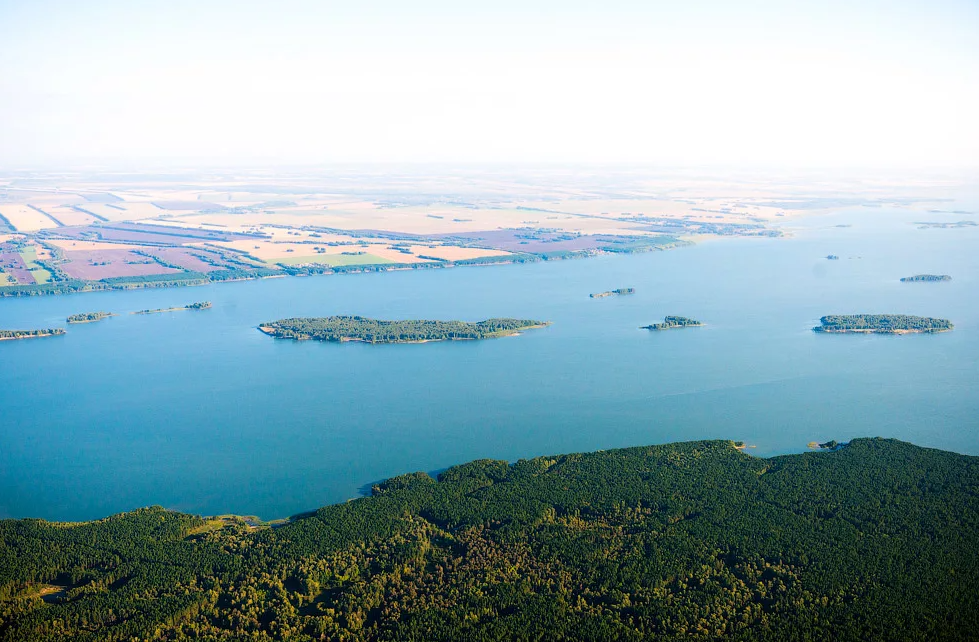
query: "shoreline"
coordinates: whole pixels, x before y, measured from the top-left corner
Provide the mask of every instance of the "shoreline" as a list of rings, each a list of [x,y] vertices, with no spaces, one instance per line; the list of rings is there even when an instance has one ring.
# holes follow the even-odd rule
[[[552,256],[533,254],[522,254],[520,259],[501,257],[506,260],[474,261],[467,260],[406,264],[366,264],[345,269],[327,266],[321,271],[294,274],[287,272],[222,279],[194,278],[164,282],[148,281],[116,284],[99,281],[74,281],[79,287],[62,291],[50,291],[35,288],[40,284],[0,286],[0,299],[39,296],[56,296],[97,292],[189,287],[225,283],[292,277],[300,277],[357,274],[465,267],[477,267],[583,259],[607,255],[642,254],[695,246],[693,241],[677,238],[674,242],[625,252],[616,252],[604,250],[581,250],[566,255]],[[69,281],[52,281],[42,286],[57,287],[61,284],[73,282]]]
[[[283,517],[264,519],[253,513],[243,513],[225,512],[209,514],[199,513],[190,513],[184,510],[164,507],[166,511],[184,514],[195,514],[206,520],[241,521],[251,529],[267,527],[276,528],[304,518],[323,508],[342,505],[352,501],[373,497],[369,491],[361,491],[343,500],[325,504]],[[788,456],[801,456],[808,453],[829,454],[839,453],[847,447],[853,439],[840,443],[834,448],[813,448],[808,444],[804,447],[788,452],[777,452],[762,456],[746,452],[750,449],[757,449],[757,445],[730,439],[703,440],[708,443],[716,442],[725,444],[740,454],[753,459],[766,460]],[[123,510],[119,512],[88,519],[70,520],[54,519],[32,516],[10,517],[0,517],[0,521],[32,519],[42,520],[53,526],[70,528],[98,522],[117,515],[122,515],[153,506],[148,505]],[[557,456],[578,455],[587,455],[648,447],[663,447],[688,443],[682,440],[665,442],[646,446],[625,446],[616,448],[564,453]],[[455,463],[432,471],[426,471],[434,477],[436,473],[481,460],[475,459]],[[512,460],[505,460],[509,469],[524,459],[534,459],[548,456],[538,454]],[[392,475],[384,479],[376,480],[373,484],[382,483],[400,477],[405,473]],[[968,457],[979,457],[949,450],[938,450]],[[924,449],[932,448],[891,438],[892,441],[899,441]],[[855,440],[867,440],[875,438],[863,437]]]
[[[912,329],[898,329],[894,330],[878,329],[859,329],[829,330],[815,327],[812,332],[820,334],[892,334],[896,335],[915,334],[932,334],[949,332],[955,328],[927,329],[916,330]]]
[[[67,333],[63,330],[60,331],[48,332],[41,334],[28,334],[21,336],[14,336],[4,337],[0,336],[0,341],[10,341],[32,339],[58,336],[62,336]]]

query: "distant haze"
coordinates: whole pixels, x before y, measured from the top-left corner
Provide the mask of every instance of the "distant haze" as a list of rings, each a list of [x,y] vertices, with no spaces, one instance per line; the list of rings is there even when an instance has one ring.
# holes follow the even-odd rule
[[[757,1],[452,2],[202,1],[130,2],[119,0],[0,0],[0,168],[86,163],[208,162],[213,163],[456,162],[629,162],[828,166],[877,165],[979,167],[979,4],[973,0],[809,2]]]

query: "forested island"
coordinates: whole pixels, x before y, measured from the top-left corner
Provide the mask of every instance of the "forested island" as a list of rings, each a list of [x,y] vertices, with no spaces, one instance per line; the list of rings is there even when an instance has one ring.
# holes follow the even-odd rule
[[[948,281],[952,280],[952,276],[948,275],[920,274],[915,276],[904,277],[899,280],[902,282],[935,282]]]
[[[17,330],[0,330],[0,341],[5,340],[15,340],[47,337],[61,335],[63,335],[67,332],[62,328],[49,328],[47,329]]]
[[[884,314],[864,314],[860,315],[830,315],[820,318],[821,325],[814,327],[813,331],[821,333],[869,333],[892,334],[921,333],[934,333],[952,330],[954,326],[949,320],[945,319],[906,315]]]
[[[590,298],[602,298],[611,296],[616,295],[626,295],[635,293],[635,289],[631,287],[627,288],[620,288],[613,290],[598,293],[594,293],[590,294]]]
[[[133,312],[132,314],[150,314],[174,311],[187,310],[199,310],[211,308],[213,304],[209,301],[205,301],[201,302],[197,302],[184,306],[159,309],[150,309]]]
[[[566,640],[733,639],[743,641],[810,640],[975,640],[979,624],[979,459],[884,439],[854,439],[841,448],[761,459],[742,453],[729,441],[703,441],[535,458],[514,463],[484,459],[445,470],[435,479],[424,473],[406,474],[375,485],[371,496],[305,513],[274,529],[230,517],[203,518],[154,507],[76,525],[32,519],[0,521],[0,636],[5,641],[238,639],[242,640]]]
[[[356,316],[332,316],[319,318],[292,318],[261,324],[258,330],[277,338],[339,342],[356,341],[374,344],[381,343],[415,343],[450,340],[470,340],[492,338],[515,335],[524,330],[545,327],[548,322],[507,318],[495,318],[475,323],[459,321],[413,320],[379,320]]]
[[[705,325],[701,322],[690,318],[679,316],[665,316],[663,323],[656,323],[641,327],[640,329],[644,329],[654,331],[688,327],[699,327]]]
[[[98,312],[82,313],[70,315],[66,320],[68,324],[76,324],[96,322],[115,315],[102,311]]]

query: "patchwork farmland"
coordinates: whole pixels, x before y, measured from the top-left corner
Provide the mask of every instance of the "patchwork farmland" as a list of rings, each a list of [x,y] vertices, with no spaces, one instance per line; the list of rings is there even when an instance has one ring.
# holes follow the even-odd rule
[[[31,180],[0,185],[0,297],[139,287],[156,287],[275,276],[549,260],[601,253],[661,250],[685,244],[684,238],[701,234],[764,236],[778,235],[765,223],[786,214],[771,186],[732,186],[730,198],[716,198],[716,185],[678,184],[654,180],[622,186],[617,196],[601,181],[543,184],[486,175],[466,181],[428,176],[396,177],[382,185],[370,174],[263,176],[246,173],[203,179],[101,174],[73,182],[60,176],[34,175]]]

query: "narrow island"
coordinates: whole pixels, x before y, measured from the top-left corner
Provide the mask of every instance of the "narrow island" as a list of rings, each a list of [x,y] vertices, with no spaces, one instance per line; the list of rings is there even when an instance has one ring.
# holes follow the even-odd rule
[[[627,295],[635,293],[635,289],[631,287],[627,288],[620,288],[613,290],[597,293],[591,293],[589,298],[602,298],[611,296],[616,295]]]
[[[54,336],[63,335],[67,332],[62,328],[50,328],[48,329],[20,330],[0,330],[0,341],[7,340],[15,340],[47,337]]]
[[[831,254],[824,257],[828,260],[839,260],[840,256]]]
[[[66,320],[68,324],[76,324],[96,322],[115,315],[102,311],[98,312],[82,313],[70,315]]]
[[[413,320],[384,321],[357,316],[332,316],[320,318],[292,318],[261,324],[258,329],[269,336],[286,339],[340,342],[356,341],[373,344],[382,343],[419,343],[452,340],[470,340],[512,336],[524,330],[545,327],[549,322],[508,318],[495,318],[475,323],[459,321]]]
[[[665,316],[663,323],[655,323],[639,328],[653,331],[657,331],[677,328],[692,327],[700,327],[704,325],[702,322],[690,318],[679,316]]]
[[[952,276],[948,275],[920,274],[915,276],[904,277],[899,280],[902,282],[935,282],[948,281],[952,280]]]
[[[160,309],[150,309],[133,312],[132,314],[149,314],[185,310],[201,310],[211,308],[213,304],[209,301],[205,301],[203,302],[196,302],[185,306]]]
[[[867,333],[890,334],[926,333],[935,333],[949,331],[955,327],[949,320],[944,319],[906,315],[884,314],[864,314],[862,315],[830,315],[820,318],[821,325],[814,327],[813,331],[821,333]]]

